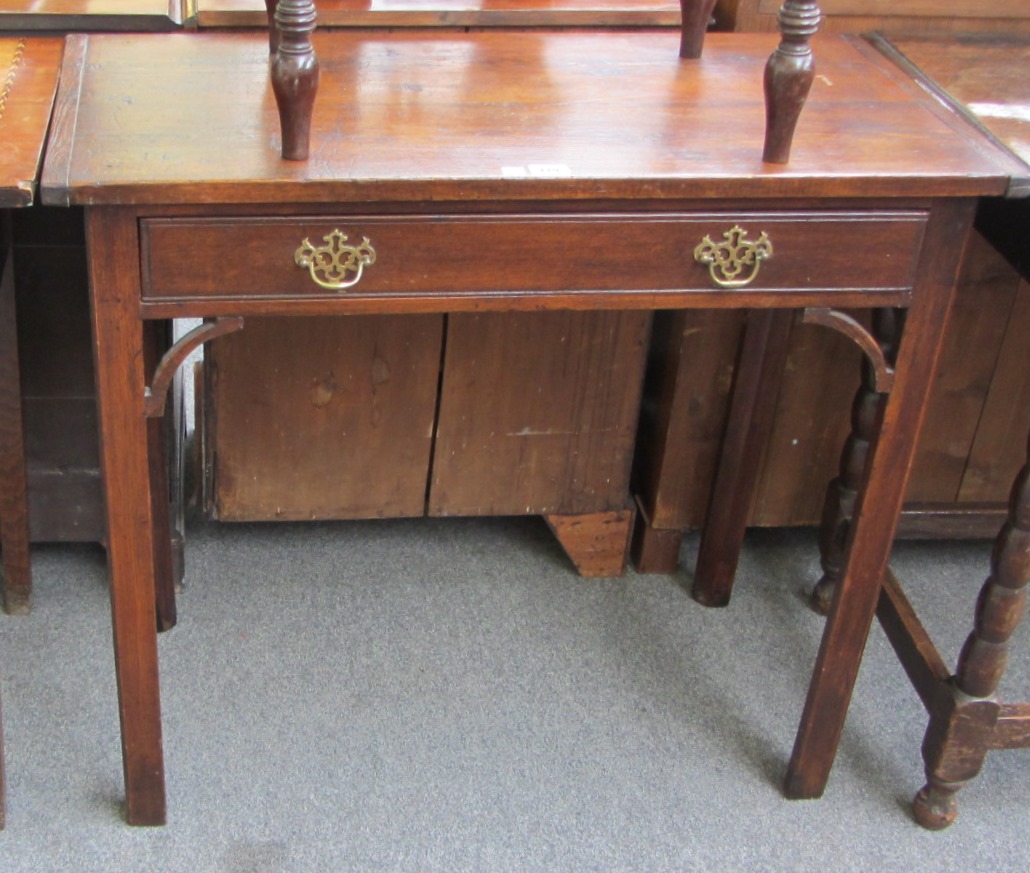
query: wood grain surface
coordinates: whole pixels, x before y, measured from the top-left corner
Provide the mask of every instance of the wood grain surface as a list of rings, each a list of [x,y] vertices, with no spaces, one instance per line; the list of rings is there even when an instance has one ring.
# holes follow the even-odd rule
[[[320,28],[355,27],[538,27],[678,27],[680,22],[680,0],[320,0],[317,4]],[[196,23],[200,28],[263,27],[267,20],[264,0],[197,0]]]
[[[62,40],[53,38],[2,37],[0,41],[0,143],[0,207],[30,205],[35,197],[35,186],[55,93],[63,48]]]
[[[815,41],[820,72],[801,120],[790,164],[782,167],[762,164],[764,113],[760,73],[777,40],[767,35],[712,35],[699,61],[679,60],[676,33],[369,33],[335,31],[315,35],[322,71],[309,162],[286,162],[279,159],[278,121],[268,82],[267,44],[261,34],[82,36],[69,46],[43,186],[47,203],[365,202],[388,199],[516,199],[849,197],[998,194],[1003,176],[985,146],[955,131],[955,120],[937,112],[920,92],[864,44],[834,36]]]

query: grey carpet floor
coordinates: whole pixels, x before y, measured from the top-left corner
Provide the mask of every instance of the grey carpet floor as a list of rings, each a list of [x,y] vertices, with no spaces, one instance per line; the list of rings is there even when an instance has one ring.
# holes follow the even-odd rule
[[[690,572],[599,581],[579,579],[539,519],[450,519],[294,525],[219,525],[193,519],[188,532],[186,586],[179,596],[179,626],[160,638],[169,821],[162,829],[133,829],[122,823],[120,752],[103,554],[96,546],[60,545],[35,548],[35,609],[29,618],[0,617],[0,658],[8,779],[8,825],[0,835],[1,873],[60,870],[258,873],[336,871],[1017,871],[1030,865],[1030,754],[993,752],[981,777],[961,794],[960,820],[947,832],[928,833],[912,822],[907,802],[922,783],[920,747],[926,716],[878,627],[873,632],[829,788],[820,801],[787,801],[779,791],[823,623],[803,602],[818,569],[812,531],[751,532],[731,606],[704,610],[688,596]],[[899,544],[894,564],[950,664],[969,628],[973,598],[986,572],[987,543]],[[1030,639],[1022,628],[1004,696],[1029,700]],[[691,567],[696,541],[684,545],[683,566]]]

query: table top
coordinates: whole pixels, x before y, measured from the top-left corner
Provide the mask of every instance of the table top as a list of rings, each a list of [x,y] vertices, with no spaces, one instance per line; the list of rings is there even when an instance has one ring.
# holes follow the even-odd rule
[[[1010,195],[1015,196],[1030,196],[1030,37],[953,36],[952,37],[892,38],[880,42],[889,52],[892,48],[910,72],[1015,154],[1023,163],[1022,172],[1014,176]]]
[[[700,61],[680,60],[676,32],[375,32],[340,30],[315,34],[322,76],[314,116],[310,161],[281,161],[278,119],[268,80],[267,42],[262,34],[224,33],[70,37],[42,184],[44,202],[59,204],[192,204],[516,200],[802,199],[967,196],[1002,193],[1007,180],[998,149],[924,94],[905,74],[862,40],[829,35],[814,41],[819,73],[801,119],[789,165],[762,164],[764,130],[763,67],[778,38],[767,34],[710,34]]]
[[[179,27],[192,12],[192,0],[0,0],[0,31],[55,31],[90,30],[163,31]]]
[[[417,26],[428,27],[500,26],[507,27],[553,27],[678,26],[680,22],[680,0],[321,0],[317,3],[319,27]],[[267,20],[264,0],[196,0],[196,24],[200,27],[264,27]]]
[[[4,143],[0,151],[0,207],[30,206],[34,199],[36,183],[56,88],[64,41],[57,38],[11,38],[0,38],[0,142]]]

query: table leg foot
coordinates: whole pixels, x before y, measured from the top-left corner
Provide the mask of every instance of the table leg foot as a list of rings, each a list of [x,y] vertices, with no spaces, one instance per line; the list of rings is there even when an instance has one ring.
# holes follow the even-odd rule
[[[944,783],[928,783],[915,796],[912,802],[912,810],[915,820],[923,827],[930,830],[942,830],[951,825],[957,817],[957,800],[954,794],[962,785],[948,785]]]
[[[634,512],[631,508],[617,511],[572,515],[549,514],[544,516],[548,525],[582,576],[597,578],[621,576],[624,572],[633,528]]]

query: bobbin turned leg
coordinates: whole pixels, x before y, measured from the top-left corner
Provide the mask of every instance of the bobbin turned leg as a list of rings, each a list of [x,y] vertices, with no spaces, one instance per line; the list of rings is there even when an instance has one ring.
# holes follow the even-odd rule
[[[318,86],[319,67],[311,40],[316,25],[317,15],[313,0],[279,0],[274,16],[275,28],[279,35],[271,65],[271,82],[279,113],[282,138],[282,158],[289,160],[306,160],[309,153],[311,120]]]
[[[1000,708],[995,695],[1007,663],[1008,642],[1020,621],[1024,610],[1030,573],[1030,448],[1028,444],[1027,461],[1017,478],[1010,499],[1009,516],[994,544],[990,574],[981,590],[976,609],[974,627],[963,648],[949,694],[932,711],[922,749],[928,782],[913,799],[913,813],[919,824],[930,829],[942,829],[951,824],[957,815],[956,792],[978,774],[984,762]]]
[[[681,41],[679,54],[681,58],[694,59],[701,57],[705,35],[715,4],[716,0],[680,0],[681,10]]]
[[[824,615],[828,613],[835,589],[840,577],[848,528],[863,475],[870,444],[876,433],[883,397],[876,389],[876,374],[866,358],[862,365],[862,381],[853,401],[851,416],[852,428],[842,451],[838,475],[828,486],[821,520],[819,542],[822,576],[812,591],[810,602],[814,610]],[[881,309],[873,312],[873,333],[888,360],[892,359],[899,332],[899,319],[903,316],[895,310]]]
[[[814,64],[809,39],[817,32],[821,17],[819,6],[815,0],[786,0],[778,14],[778,23],[782,38],[780,44],[767,63],[764,80],[767,119],[763,160],[770,163],[787,163],[796,125],[814,79]]]

